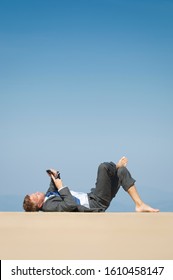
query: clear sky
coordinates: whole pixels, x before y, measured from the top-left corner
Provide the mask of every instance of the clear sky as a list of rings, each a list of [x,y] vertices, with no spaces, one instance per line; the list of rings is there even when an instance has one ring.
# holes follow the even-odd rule
[[[1,0],[0,7],[0,144],[0,174],[1,178],[0,187],[0,211],[16,211],[21,209],[24,194],[39,191],[46,191],[49,184],[49,179],[45,172],[46,168],[55,168],[60,170],[64,183],[74,190],[87,192],[94,186],[99,163],[105,161],[116,161],[125,154],[129,160],[128,167],[136,181],[139,192],[144,200],[163,211],[173,211],[173,184],[171,180],[173,155],[173,34],[173,0],[39,0]],[[124,191],[120,190],[109,211],[133,211],[134,206]]]

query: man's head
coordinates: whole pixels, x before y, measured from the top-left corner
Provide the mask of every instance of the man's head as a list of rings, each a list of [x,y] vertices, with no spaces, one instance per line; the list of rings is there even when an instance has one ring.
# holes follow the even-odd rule
[[[23,206],[24,210],[28,212],[34,212],[39,211],[43,204],[45,198],[45,194],[40,192],[35,192],[37,193],[34,193],[30,195],[26,195],[24,199]]]

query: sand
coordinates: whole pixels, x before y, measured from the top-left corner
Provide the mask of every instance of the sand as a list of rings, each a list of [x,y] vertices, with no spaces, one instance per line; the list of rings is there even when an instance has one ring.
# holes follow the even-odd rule
[[[173,260],[173,212],[169,213],[90,213],[46,213],[0,212],[0,260],[75,260],[79,259],[84,260],[135,260],[133,259],[145,260],[149,259],[154,260]]]

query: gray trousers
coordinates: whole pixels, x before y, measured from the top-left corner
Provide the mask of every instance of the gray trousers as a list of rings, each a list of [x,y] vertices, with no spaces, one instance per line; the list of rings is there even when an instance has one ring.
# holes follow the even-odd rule
[[[132,178],[130,173],[126,167],[123,167],[116,169],[116,165],[112,162],[104,162],[99,165],[97,174],[97,178],[95,188],[92,188],[90,193],[88,194],[89,200],[90,208],[95,208],[99,207],[104,211],[109,207],[110,203],[112,200],[116,195],[121,185],[126,192],[135,182],[136,181]]]

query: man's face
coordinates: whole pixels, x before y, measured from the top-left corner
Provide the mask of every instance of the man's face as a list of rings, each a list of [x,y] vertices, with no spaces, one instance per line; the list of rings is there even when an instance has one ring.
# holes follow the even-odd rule
[[[43,203],[45,198],[45,194],[41,192],[37,192],[30,195],[30,197],[31,202],[32,202],[39,207],[41,207]]]

